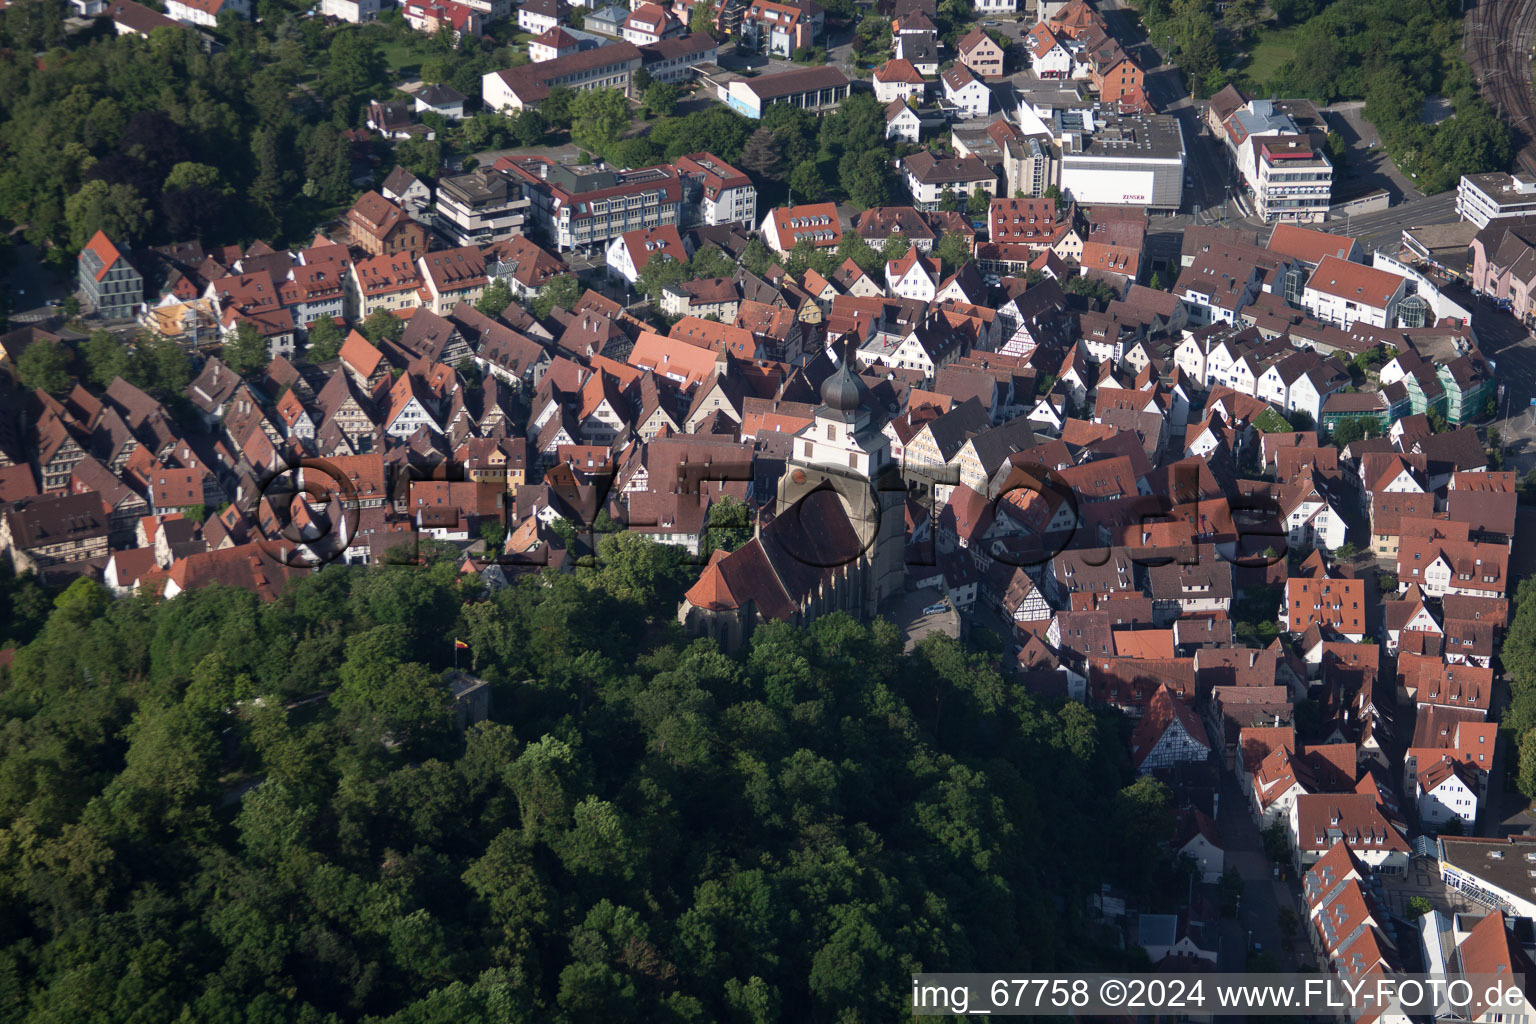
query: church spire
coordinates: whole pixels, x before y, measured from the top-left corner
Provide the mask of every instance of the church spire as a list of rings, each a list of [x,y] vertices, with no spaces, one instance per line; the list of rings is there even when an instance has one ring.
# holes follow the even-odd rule
[[[846,420],[855,418],[868,396],[868,389],[852,368],[855,363],[856,356],[851,335],[846,335],[844,341],[843,348],[837,369],[822,383],[821,396],[824,407],[830,413]]]

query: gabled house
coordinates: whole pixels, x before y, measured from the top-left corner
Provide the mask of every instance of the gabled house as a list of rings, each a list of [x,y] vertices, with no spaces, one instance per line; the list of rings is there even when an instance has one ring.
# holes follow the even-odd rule
[[[130,318],[136,314],[144,296],[144,282],[142,276],[104,232],[98,230],[78,255],[78,284],[87,309],[106,319]]]
[[[1184,701],[1176,697],[1167,685],[1160,685],[1153,694],[1131,737],[1131,760],[1140,775],[1179,764],[1200,763],[1208,760],[1211,754],[1211,744],[1201,719]]]

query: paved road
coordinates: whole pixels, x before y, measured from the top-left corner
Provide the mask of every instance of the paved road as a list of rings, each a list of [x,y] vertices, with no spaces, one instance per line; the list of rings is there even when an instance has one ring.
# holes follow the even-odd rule
[[[74,284],[72,280],[56,277],[54,271],[43,263],[40,253],[34,245],[23,243],[14,248],[10,269],[2,284],[9,297],[10,321],[13,326],[32,325],[61,315],[61,309],[46,305],[50,301],[62,302],[72,290]]]
[[[1400,247],[1402,230],[1406,227],[1455,221],[1455,191],[1448,191],[1417,199],[1411,199],[1383,211],[1352,216],[1328,226],[1333,229],[1356,237],[1367,252],[1378,250],[1396,255]]]
[[[1245,797],[1233,773],[1222,771],[1221,795],[1218,813],[1218,827],[1223,841],[1226,867],[1237,869],[1245,882],[1237,920],[1225,919],[1222,925],[1223,939],[1219,965],[1222,971],[1242,971],[1245,967],[1249,937],[1277,958],[1282,969],[1294,969],[1301,958],[1287,949],[1278,922],[1281,907],[1289,907],[1298,914],[1298,921],[1304,920],[1298,894],[1292,883],[1275,881],[1273,872],[1274,864],[1263,851],[1261,835],[1249,812]],[[1304,941],[1298,940],[1297,949],[1307,948]]]
[[[1342,193],[1353,197],[1373,188],[1385,188],[1392,193],[1394,201],[1414,200],[1423,196],[1413,180],[1399,170],[1382,145],[1376,128],[1362,116],[1364,102],[1352,101],[1335,104],[1320,110],[1330,130],[1340,135],[1351,148],[1346,166],[1339,175],[1341,182],[1354,187]],[[1335,184],[1335,195],[1339,194],[1339,183]]]

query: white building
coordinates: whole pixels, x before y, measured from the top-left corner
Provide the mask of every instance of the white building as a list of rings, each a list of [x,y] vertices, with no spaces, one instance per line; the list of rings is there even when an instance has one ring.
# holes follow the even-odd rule
[[[652,259],[669,259],[685,263],[689,255],[684,241],[675,225],[665,225],[652,228],[629,231],[613,239],[606,251],[606,262],[610,269],[631,284],[635,284],[641,272]]]
[[[380,0],[322,0],[321,9],[321,16],[356,24],[366,23],[376,20],[381,8]]]
[[[873,88],[876,100],[883,104],[888,104],[894,100],[916,97],[920,102],[925,94],[927,83],[911,62],[900,59],[893,59],[875,70],[872,77]]]
[[[1493,220],[1536,214],[1536,175],[1523,171],[1512,175],[1503,171],[1463,176],[1457,186],[1456,211],[1460,219],[1473,223],[1480,229],[1485,227]]]
[[[1024,46],[1030,57],[1031,67],[1037,78],[1043,80],[1071,78],[1074,66],[1074,57],[1064,42],[1056,35],[1044,20],[1035,25],[1023,39]]]
[[[440,179],[436,195],[436,227],[439,234],[459,245],[484,245],[522,233],[531,202],[518,178],[508,173],[485,167],[460,175]]]
[[[681,34],[685,29],[666,9],[655,3],[642,3],[634,9],[625,21],[622,30],[623,39],[638,46],[650,44]]]
[[[1305,135],[1280,135],[1250,141],[1254,151],[1255,177],[1251,182],[1257,214],[1267,222],[1320,223],[1326,219],[1331,202],[1332,165]]]
[[[1453,820],[1461,820],[1465,834],[1472,834],[1478,808],[1478,782],[1475,769],[1461,761],[1446,756],[1439,762],[1419,768],[1414,781],[1416,802],[1421,822],[1427,827],[1438,829]]]
[[[965,118],[985,117],[990,109],[992,96],[991,90],[964,65],[957,63],[940,76],[945,98],[960,109],[960,117]]]
[[[686,218],[697,210],[697,223],[712,226],[740,224],[750,229],[757,225],[756,188],[745,174],[712,154],[701,152],[678,158],[673,165],[685,186],[685,225],[691,226],[696,221]],[[698,189],[697,197],[688,194]]]
[[[1193,264],[1181,272],[1175,287],[1175,293],[1188,311],[1191,325],[1202,326],[1217,323],[1234,324],[1240,310],[1254,301],[1262,288],[1262,275],[1257,267],[1214,253],[1202,253],[1197,256]]]
[[[1185,148],[1179,121],[1171,115],[1140,115],[1106,116],[1093,132],[1071,131],[1061,138],[1061,190],[1081,205],[1126,205],[1176,211],[1182,201]]]
[[[885,109],[886,126],[885,137],[889,139],[900,139],[915,144],[919,141],[921,129],[921,120],[907,103],[898,99],[891,102]]]
[[[531,63],[542,63],[579,52],[581,48],[579,40],[562,27],[556,26],[537,36],[528,42],[528,55]]]
[[[907,187],[917,209],[921,211],[938,211],[946,190],[952,191],[962,207],[977,187],[994,198],[997,193],[997,177],[986,163],[972,156],[954,158],[936,157],[927,150],[918,150],[901,161]]]
[[[934,300],[941,277],[940,261],[930,257],[922,257],[914,246],[900,259],[886,262],[885,269],[888,295],[929,303]]]
[[[1407,280],[1398,275],[1326,255],[1306,284],[1302,299],[1302,308],[1314,317],[1347,330],[1357,321],[1381,328],[1396,327],[1398,305],[1408,293]]]
[[[215,27],[220,14],[228,12],[244,18],[250,19],[250,0],[168,0],[166,7],[166,14],[174,20],[189,24],[206,27]]]
[[[569,11],[563,0],[526,0],[518,9],[517,22],[519,28],[523,31],[538,35],[558,26],[563,22]]]

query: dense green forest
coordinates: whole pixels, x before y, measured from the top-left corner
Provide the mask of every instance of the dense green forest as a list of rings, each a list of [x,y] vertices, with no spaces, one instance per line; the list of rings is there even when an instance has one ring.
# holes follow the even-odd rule
[[[360,170],[378,181],[397,163],[431,178],[450,160],[467,167],[472,154],[498,148],[570,141],[618,166],[640,166],[710,149],[752,174],[768,202],[778,202],[793,188],[797,200],[838,198],[866,207],[887,202],[895,192],[890,162],[906,150],[886,142],[880,105],[861,93],[830,117],[779,106],[757,124],[718,104],[674,117],[679,90],[670,84],[637,81],[638,110],[614,89],[580,93],[557,87],[539,107],[510,118],[482,111],[455,125],[426,113],[439,138],[353,145],[341,133],[365,124],[368,100],[396,97],[395,85],[413,78],[452,85],[477,107],[482,74],[527,62],[527,54],[512,45],[515,25],[500,22],[492,36],[461,41],[412,32],[395,12],[370,25],[328,27],[319,19],[299,16],[311,5],[293,0],[260,0],[260,24],[226,16],[215,31],[220,47],[210,56],[193,30],[158,29],[149,39],[115,35],[109,21],[67,34],[58,0],[18,0],[0,12],[0,225],[12,224],[51,261],[63,267],[98,228],[132,246],[199,238],[206,244],[306,241],[317,226],[341,213],[361,190],[352,180]]]
[[[1105,880],[1126,885],[1151,907],[1183,891],[1158,844],[1171,827],[1162,787],[1130,780],[1122,723],[1073,703],[1046,707],[1004,680],[988,657],[944,639],[905,657],[895,628],[832,615],[805,630],[769,625],[737,659],[681,636],[666,612],[687,578],[675,552],[623,534],[603,540],[603,567],[531,578],[488,596],[448,559],[424,566],[332,567],[298,580],[273,604],[217,586],[161,602],[144,596],[114,601],[89,580],[70,585],[42,618],[33,584],[6,581],[15,634],[35,630],[0,682],[0,1020],[35,1022],[662,1021],[886,1021],[902,1015],[912,970],[1022,970],[1124,961],[1087,939],[1083,898]],[[464,664],[494,684],[493,719],[458,734],[440,678],[457,636],[471,645]]]
[[[260,0],[260,26],[226,15],[215,32],[220,48],[210,56],[193,30],[156,30],[149,39],[116,35],[109,20],[66,35],[62,4],[47,0],[19,0],[0,12],[0,217],[25,229],[26,238],[64,264],[97,227],[136,245],[198,237],[209,245],[254,238],[300,238],[351,200],[352,149],[340,134],[364,121],[368,99],[391,99],[395,82],[420,74],[478,96],[479,75],[514,62],[511,52],[493,39],[474,39],[455,50],[443,39],[410,32],[400,22],[327,28],[320,19],[299,17],[310,5],[289,0]],[[411,140],[392,155],[383,145],[371,154],[386,172],[395,157],[423,173],[436,173],[444,143]],[[477,117],[452,130],[452,140],[466,148],[499,142],[506,123],[500,118]]]

